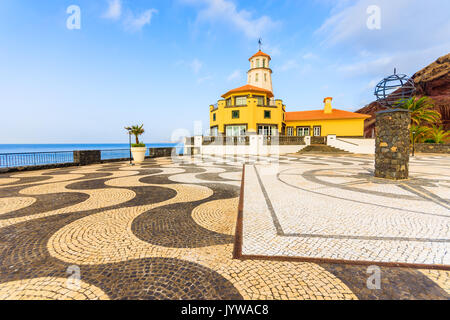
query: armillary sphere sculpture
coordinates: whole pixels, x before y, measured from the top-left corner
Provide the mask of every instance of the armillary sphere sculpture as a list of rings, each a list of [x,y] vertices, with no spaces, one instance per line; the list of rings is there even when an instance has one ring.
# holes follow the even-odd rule
[[[414,80],[406,75],[402,74],[397,74],[396,69],[394,69],[394,74],[390,76],[385,78],[375,86],[375,95],[379,103],[385,107],[390,108],[396,107],[396,104],[407,100],[414,95],[416,90],[414,84]]]

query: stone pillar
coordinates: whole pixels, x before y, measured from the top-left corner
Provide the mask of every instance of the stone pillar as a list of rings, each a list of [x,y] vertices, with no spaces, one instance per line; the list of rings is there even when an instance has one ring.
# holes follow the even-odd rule
[[[99,150],[81,150],[79,151],[73,151],[73,155],[74,163],[81,165],[87,165],[101,162],[101,151]]]
[[[401,109],[392,109],[379,112],[376,115],[376,129],[375,172],[375,177],[397,180],[408,179],[409,173],[409,160],[410,138],[410,128],[411,116],[409,110]]]

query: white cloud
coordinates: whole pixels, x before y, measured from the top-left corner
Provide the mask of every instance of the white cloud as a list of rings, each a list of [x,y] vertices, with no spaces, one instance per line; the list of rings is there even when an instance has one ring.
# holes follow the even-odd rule
[[[204,22],[215,23],[219,21],[223,23],[230,24],[249,38],[257,38],[265,34],[269,30],[280,24],[272,20],[269,16],[265,15],[258,17],[254,17],[252,13],[246,10],[238,10],[236,4],[229,0],[182,0],[182,2],[192,5],[202,6],[198,13],[197,18],[198,23]]]
[[[176,61],[173,66],[178,68],[181,67],[184,69],[189,69],[191,70],[193,74],[198,75],[203,67],[203,62],[196,58],[190,61],[182,60],[183,59]]]
[[[309,52],[305,54],[301,57],[305,60],[313,60],[318,59],[318,56],[313,53]]]
[[[450,1],[446,0],[425,1],[421,0],[358,0],[339,5],[332,0],[328,1],[335,4],[329,16],[315,33],[324,46],[331,54],[338,55],[337,63],[329,66],[331,72],[339,74],[345,78],[356,78],[360,80],[361,89],[365,92],[376,84],[374,79],[380,79],[392,73],[395,67],[399,73],[412,75],[441,56],[450,52],[450,22],[448,18],[448,12],[450,12]],[[376,5],[380,7],[381,29],[370,30],[367,26],[368,15],[367,8],[372,5]],[[352,52],[351,59],[342,60],[345,56],[341,52]]]
[[[273,57],[282,55],[281,54],[281,50],[279,46],[279,45],[272,46],[272,45],[264,43],[264,39],[263,41],[263,46],[262,50],[272,56]]]
[[[335,7],[331,15],[315,33],[323,38],[323,43],[329,46],[338,45],[349,45],[353,47],[361,47],[368,51],[399,50],[412,50],[430,47],[450,42],[450,26],[448,15],[450,4],[449,0],[435,0],[431,1],[415,0],[359,0],[351,2],[347,2],[345,6]],[[370,16],[367,12],[367,8],[375,4],[380,8],[381,28],[372,30],[367,27],[367,21]]]
[[[158,10],[154,9],[149,9],[140,14],[141,15],[136,16],[131,12],[129,12],[127,17],[124,22],[125,28],[130,31],[134,32],[142,30],[143,27],[150,24],[153,16],[153,14],[158,13]]]
[[[367,85],[365,89],[370,90],[374,89],[376,85],[380,82],[380,79],[374,79],[370,81]]]
[[[200,84],[204,83],[205,82],[209,81],[213,79],[213,76],[209,75],[206,76],[202,77],[201,77],[197,79],[197,83]]]
[[[241,79],[242,75],[242,74],[241,70],[237,70],[233,71],[227,78],[227,82],[228,80],[229,82],[234,80],[238,80]]]
[[[203,64],[200,60],[196,59],[195,59],[190,63],[190,67],[194,73],[194,74],[198,74],[203,66]]]
[[[377,73],[382,69],[386,67],[391,65],[393,61],[393,57],[384,57],[373,60],[366,60],[360,61],[350,64],[342,65],[338,67],[338,71],[343,73],[355,75],[363,75]]]
[[[115,20],[119,19],[122,13],[122,5],[121,0],[108,0],[108,8],[106,12],[104,13],[102,17],[107,19],[111,19]]]
[[[291,70],[296,69],[300,67],[297,61],[293,59],[287,61],[278,69],[283,72]]]

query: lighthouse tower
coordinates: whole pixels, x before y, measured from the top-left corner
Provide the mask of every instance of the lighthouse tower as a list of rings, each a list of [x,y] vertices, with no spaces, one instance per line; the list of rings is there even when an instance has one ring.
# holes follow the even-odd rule
[[[268,90],[273,92],[272,87],[272,79],[271,77],[272,71],[270,68],[270,63],[271,57],[267,54],[260,50],[249,59],[250,63],[250,68],[248,72],[247,71],[248,77],[248,84],[254,86]]]

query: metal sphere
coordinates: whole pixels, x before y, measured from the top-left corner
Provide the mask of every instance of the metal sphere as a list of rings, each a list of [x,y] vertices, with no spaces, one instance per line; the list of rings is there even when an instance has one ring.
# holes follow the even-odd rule
[[[394,74],[390,76],[385,78],[376,85],[375,90],[375,96],[377,97],[377,101],[382,105],[389,108],[393,108],[397,103],[402,102],[407,100],[413,96],[416,90],[414,84],[414,80],[406,75],[402,74],[396,74],[396,70],[394,70]]]

